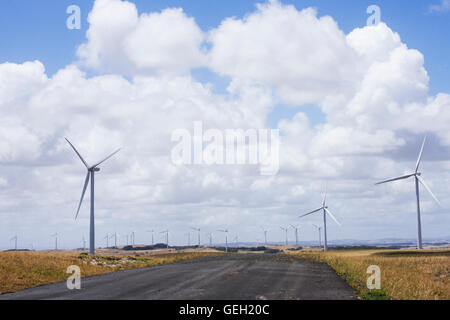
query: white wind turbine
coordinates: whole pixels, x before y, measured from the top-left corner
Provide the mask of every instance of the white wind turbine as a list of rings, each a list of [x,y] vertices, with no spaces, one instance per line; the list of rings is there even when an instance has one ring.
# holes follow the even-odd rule
[[[191,227],[191,229],[197,231],[198,233],[198,248],[200,248],[200,228],[197,228]]]
[[[17,235],[16,235],[10,239],[10,241],[14,240],[15,242],[15,251],[17,251]]]
[[[50,236],[55,237],[55,250],[58,250],[58,233],[55,233]]]
[[[110,239],[114,238],[114,248],[117,248],[117,234],[115,231],[112,235],[111,233]]]
[[[287,231],[288,233],[288,228],[287,228],[280,226],[280,227],[284,232],[285,230],[285,245],[288,245],[288,238]]]
[[[209,238],[209,245],[211,248],[212,244],[212,233],[211,232],[206,234]]]
[[[319,239],[319,247],[320,247],[322,246],[321,241],[321,227],[318,226],[314,224],[312,225],[318,229]]]
[[[86,241],[84,236],[84,234],[82,238],[83,246],[83,250],[87,249],[86,248]]]
[[[106,248],[109,248],[109,234],[105,234],[107,235],[102,239],[106,240]]]
[[[290,225],[295,231],[295,242],[297,247],[298,245],[298,225],[296,225],[290,224]]]
[[[78,215],[84,196],[85,192],[90,180],[91,180],[91,185],[90,208],[90,254],[95,254],[95,232],[94,211],[94,180],[95,172],[101,171],[98,166],[121,150],[118,149],[108,156],[99,162],[91,166],[87,164],[87,163],[80,154],[77,150],[67,138],[65,138],[75,152],[83,163],[87,169],[87,173],[83,189],[77,211],[75,218],[76,219]]]
[[[167,249],[169,248],[168,239],[169,235],[169,231],[167,228],[166,230],[159,232],[161,233],[165,233],[166,235],[166,243]]]
[[[151,230],[147,230],[148,233],[149,231],[152,235],[152,247],[154,244],[154,230],[153,229]]]
[[[327,205],[326,207],[326,200],[327,192],[325,188],[325,193],[322,205],[321,207],[314,210],[305,214],[300,216],[301,217],[323,210],[324,232],[324,251],[327,251],[328,247],[327,246],[327,238],[326,219],[326,215],[328,214],[339,226],[341,225],[331,212],[329,210]]]
[[[399,180],[406,179],[410,177],[414,177],[415,181],[416,198],[417,204],[417,249],[423,249],[422,244],[421,223],[420,211],[419,188],[419,181],[423,186],[430,194],[439,206],[441,206],[441,204],[434,194],[433,194],[431,190],[427,185],[421,176],[421,173],[418,171],[422,156],[424,147],[426,140],[426,136],[425,136],[422,144],[416,164],[414,173],[413,173],[395,178],[390,179],[376,183],[375,185],[381,184],[393,181]]]
[[[267,244],[267,234],[268,230],[267,230],[263,227],[260,228],[263,230],[264,236],[264,242],[266,246]]]
[[[134,245],[135,245],[135,231],[132,231],[130,235],[131,240],[131,244]]]
[[[225,237],[226,241],[226,252],[228,252],[228,239],[227,241],[228,235],[228,231],[227,229],[223,229],[223,230],[220,229],[218,230],[217,231],[225,233],[226,239]]]

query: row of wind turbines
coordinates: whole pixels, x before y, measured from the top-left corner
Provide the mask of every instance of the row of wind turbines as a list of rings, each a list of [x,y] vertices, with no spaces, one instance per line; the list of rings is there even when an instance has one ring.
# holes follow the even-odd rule
[[[90,210],[90,226],[89,249],[90,254],[95,254],[95,223],[94,204],[95,194],[94,184],[95,172],[101,171],[99,166],[121,150],[119,148],[102,160],[90,166],[84,159],[72,143],[66,138],[65,138],[86,168],[87,172],[81,196],[76,213],[75,220],[78,216],[79,212],[89,182],[91,183]],[[386,180],[376,183],[376,185],[385,183],[414,177],[417,203],[417,249],[423,249],[422,241],[421,226],[419,191],[419,182],[427,190],[435,201],[440,205],[439,201],[425,182],[421,176],[421,172],[419,172],[419,168],[426,140],[425,136],[419,153],[414,172],[407,175],[402,176]],[[317,212],[322,212],[323,218],[324,244],[323,245],[324,251],[328,250],[327,237],[327,216],[333,219],[338,225],[341,225],[334,215],[331,212],[326,204],[327,190],[325,189],[323,201],[320,207],[302,215],[300,217],[304,217]],[[225,233],[226,239],[226,250],[228,251],[228,229],[220,229],[219,232]],[[298,243],[298,226],[290,225],[294,228],[296,237],[296,243]],[[198,244],[200,247],[200,228],[190,228],[198,232]],[[168,248],[168,243],[169,231],[165,230],[159,233],[165,233],[166,237],[166,243]],[[321,243],[321,232],[322,226],[315,225],[319,232],[319,240]],[[286,232],[286,245],[287,243],[287,227],[280,227]],[[264,231],[265,242],[267,242],[267,230]],[[117,242],[117,234],[116,239]]]

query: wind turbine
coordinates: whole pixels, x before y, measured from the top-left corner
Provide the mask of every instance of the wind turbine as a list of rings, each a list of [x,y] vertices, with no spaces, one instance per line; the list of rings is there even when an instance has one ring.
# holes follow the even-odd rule
[[[318,229],[319,237],[319,247],[320,247],[322,246],[321,241],[321,227],[318,226],[314,224],[312,225]]]
[[[299,225],[295,226],[292,224],[289,225],[295,230],[296,247],[297,245],[298,247],[298,226]]]
[[[228,231],[227,229],[221,230],[220,229],[218,230],[217,231],[225,233],[226,237],[226,252],[228,252],[228,243],[227,239],[228,235]]]
[[[168,250],[169,247],[168,240],[169,232],[167,228],[166,230],[159,232],[162,233],[166,233],[166,244]]]
[[[260,228],[263,230],[264,236],[264,242],[266,246],[267,244],[267,231],[269,231],[262,227]]]
[[[191,227],[191,229],[197,231],[198,233],[198,248],[200,248],[200,228],[195,228]]]
[[[128,247],[129,241],[129,235],[128,234],[123,236],[126,237],[126,244]]]
[[[132,246],[133,245],[135,245],[135,231],[132,231],[130,235],[131,239]]]
[[[287,232],[288,234],[288,228],[282,227],[280,226],[281,229],[285,231],[285,245],[288,245],[288,237]]]
[[[190,247],[190,233],[189,231],[186,235],[188,236],[188,247]]]
[[[107,235],[102,239],[106,239],[106,248],[110,247],[109,246],[109,234],[105,234]]]
[[[151,232],[152,236],[152,247],[154,244],[154,230],[153,229],[151,230],[147,230],[147,232]]]
[[[87,169],[87,173],[83,189],[77,211],[75,218],[76,219],[78,215],[84,196],[85,192],[90,180],[91,180],[91,185],[90,208],[90,254],[95,254],[95,234],[94,211],[94,179],[95,173],[101,170],[97,167],[118,152],[121,149],[118,149],[108,156],[99,162],[91,166],[90,167],[77,150],[67,138],[65,138],[75,152],[83,163]]]
[[[86,248],[86,241],[84,236],[84,234],[82,238],[83,244],[83,250],[87,249]]]
[[[17,235],[16,235],[10,239],[10,241],[15,240],[15,251],[17,251]]]
[[[233,240],[235,243],[235,247],[238,247],[238,235],[236,235]]]
[[[112,235],[111,233],[110,239],[114,238],[114,247],[117,248],[117,234],[115,231]]]
[[[207,236],[208,234],[209,240],[209,246],[212,247],[212,233],[211,232],[206,234]]]
[[[415,181],[415,185],[417,205],[417,249],[423,249],[422,244],[421,223],[420,210],[419,189],[419,181],[423,186],[430,194],[439,206],[441,206],[441,204],[434,194],[433,194],[431,190],[427,185],[421,176],[421,173],[418,171],[422,156],[424,147],[426,140],[426,136],[425,136],[422,144],[416,164],[414,173],[394,178],[379,182],[374,185],[376,185],[398,180],[406,179],[410,177],[414,177]]]
[[[321,207],[314,210],[305,214],[300,216],[301,217],[317,212],[321,210],[323,211],[324,229],[324,251],[327,251],[327,238],[326,219],[326,215],[328,214],[339,226],[341,225],[331,212],[328,210],[328,206],[326,206],[326,203],[327,189],[325,189],[325,193],[322,205]]]
[[[55,237],[55,250],[58,250],[58,233],[55,233],[50,236]]]

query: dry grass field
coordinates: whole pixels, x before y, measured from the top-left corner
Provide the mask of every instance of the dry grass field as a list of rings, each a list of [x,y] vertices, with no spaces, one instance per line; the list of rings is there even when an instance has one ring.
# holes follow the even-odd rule
[[[288,253],[297,257],[310,259],[325,262],[333,268],[336,272],[340,276],[353,287],[360,298],[365,299],[438,300],[450,300],[450,250],[425,250],[421,251],[413,250],[330,250],[325,253],[320,251],[301,251]],[[370,275],[365,272],[370,265],[376,265],[380,267],[381,273],[381,290],[368,290],[366,283],[367,279]]]
[[[80,267],[82,277],[128,269],[154,266],[205,256],[217,255],[223,253],[215,252],[192,252],[166,253],[147,255],[108,255],[98,254],[94,256],[90,256],[82,253],[64,252],[0,252],[0,293],[12,292],[44,284],[65,281],[70,276],[66,272],[68,266],[72,265],[76,265]]]

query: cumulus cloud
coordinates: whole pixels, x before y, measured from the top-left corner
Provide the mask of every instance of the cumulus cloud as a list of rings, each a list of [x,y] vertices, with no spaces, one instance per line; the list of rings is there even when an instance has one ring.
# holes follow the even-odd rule
[[[87,42],[78,47],[78,55],[83,65],[102,72],[110,72],[128,75],[136,73],[175,75],[187,72],[190,68],[203,65],[204,56],[201,47],[203,40],[203,33],[197,25],[192,17],[188,17],[181,8],[169,8],[157,13],[144,13],[139,15],[134,4],[126,1],[114,0],[97,0],[88,18],[89,26],[87,33]]]

